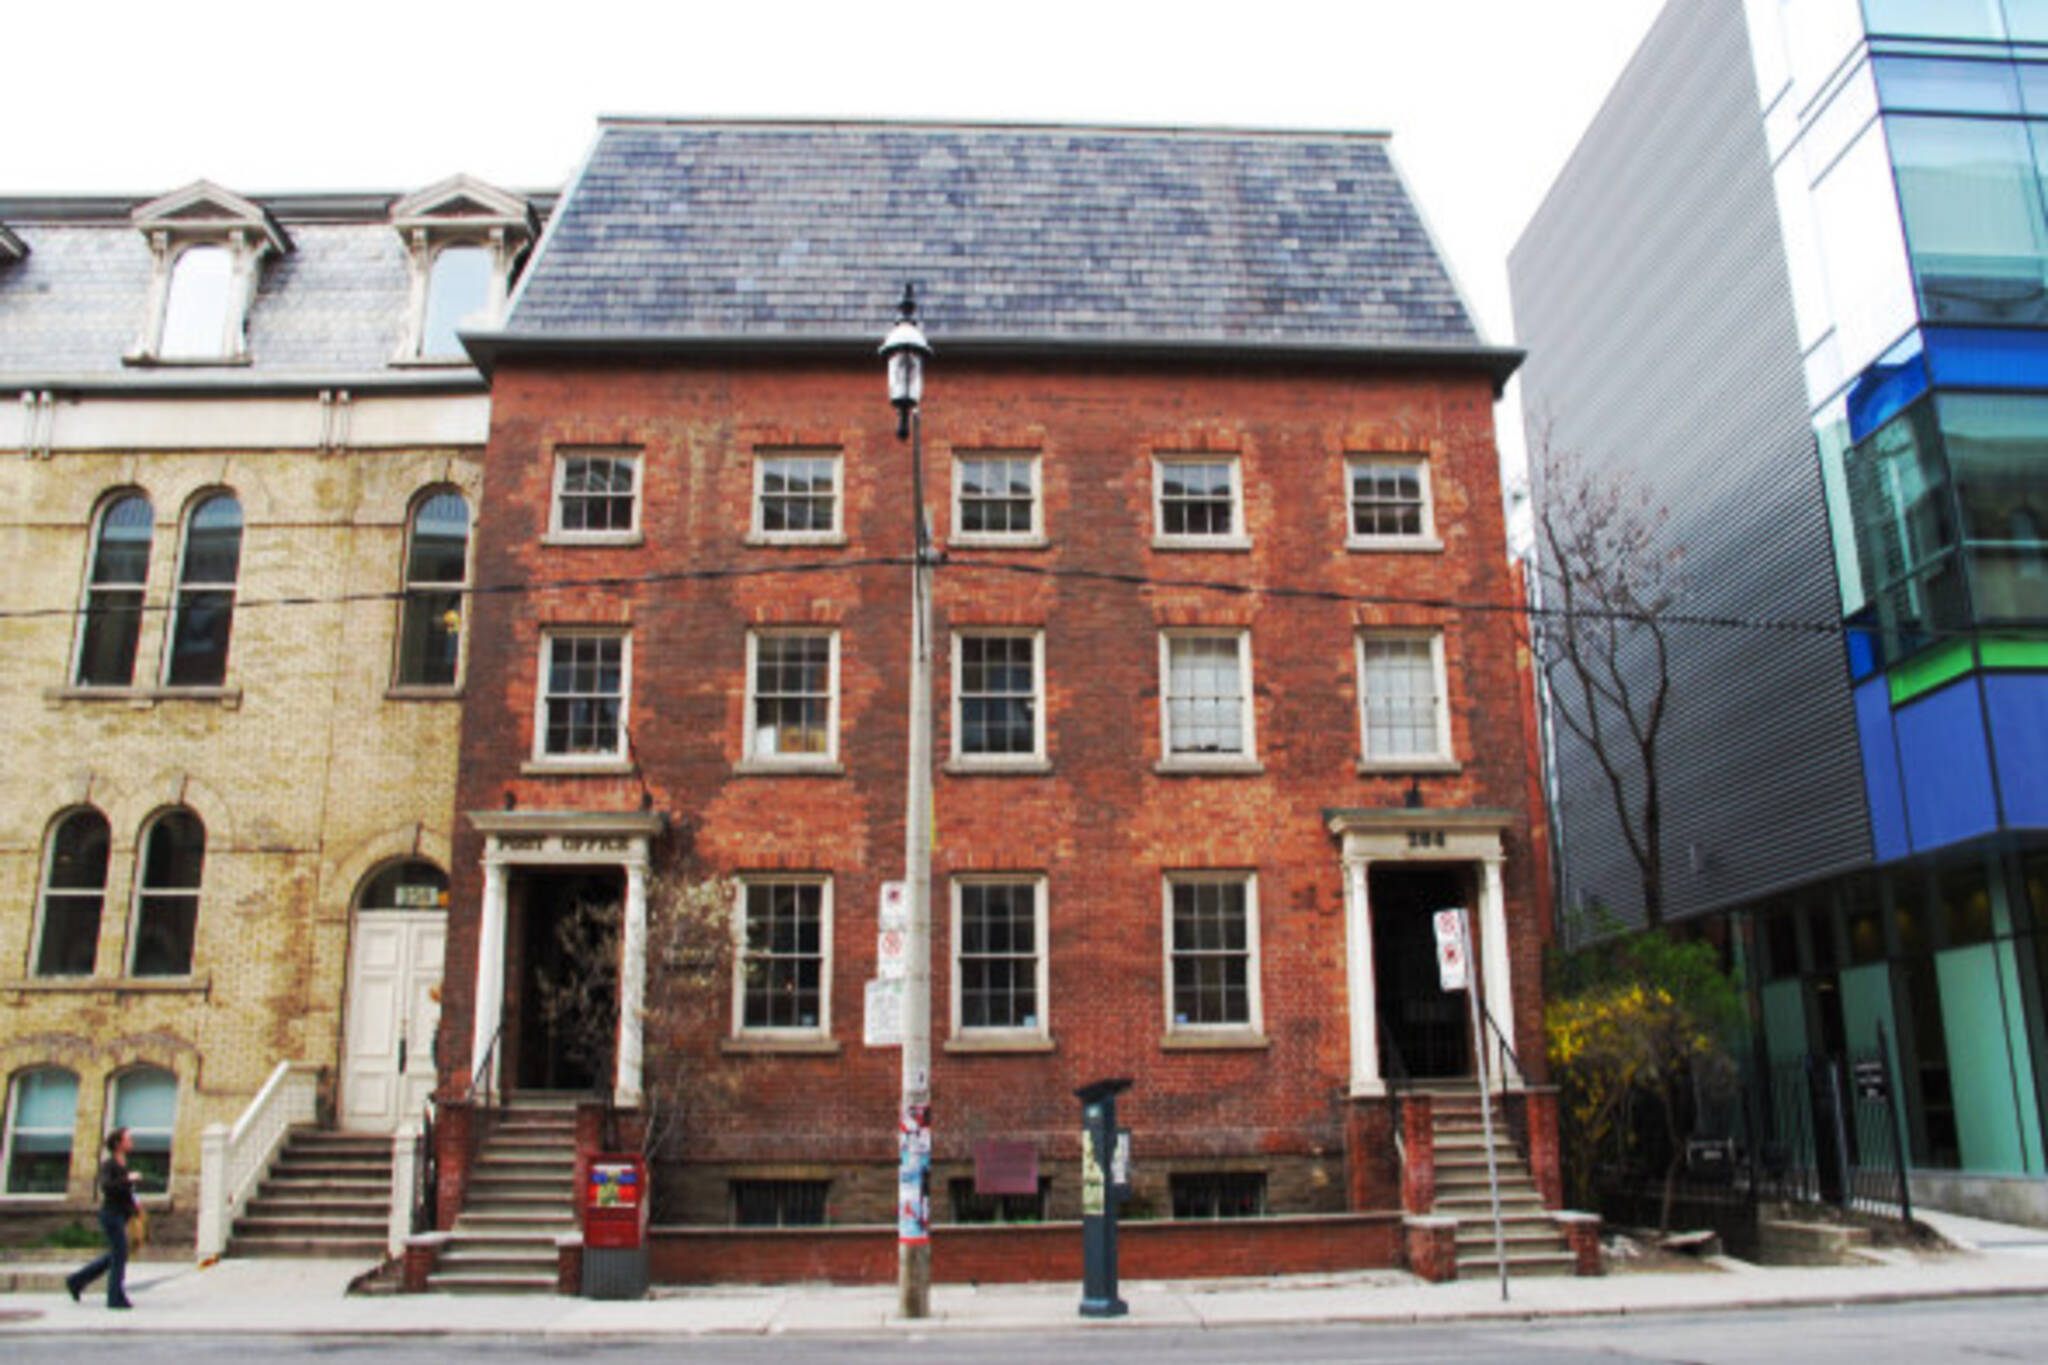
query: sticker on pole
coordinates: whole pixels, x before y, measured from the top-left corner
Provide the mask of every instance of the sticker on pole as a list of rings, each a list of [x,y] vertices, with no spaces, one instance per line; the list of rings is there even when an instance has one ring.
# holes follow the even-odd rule
[[[882,884],[879,901],[879,928],[885,932],[891,931],[902,932],[909,928],[908,882],[902,881],[891,881]]]
[[[901,978],[870,979],[865,986],[863,1044],[870,1048],[900,1047],[903,1038],[904,983]]]
[[[1453,908],[1436,912],[1433,917],[1441,989],[1447,992],[1468,990],[1471,983],[1468,924],[1466,910]]]

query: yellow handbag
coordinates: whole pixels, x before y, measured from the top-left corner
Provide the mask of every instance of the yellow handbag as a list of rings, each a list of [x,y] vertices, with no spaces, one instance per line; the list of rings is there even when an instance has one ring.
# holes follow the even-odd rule
[[[127,1218],[126,1230],[130,1254],[146,1245],[148,1233],[148,1218],[146,1212],[138,1203],[135,1212]]]

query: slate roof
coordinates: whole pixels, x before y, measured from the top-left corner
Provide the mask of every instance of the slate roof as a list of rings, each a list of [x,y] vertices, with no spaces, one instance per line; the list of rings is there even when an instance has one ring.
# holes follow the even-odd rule
[[[147,244],[128,218],[138,199],[0,199],[0,218],[29,250],[19,260],[0,256],[0,392],[13,385],[103,385],[127,388],[252,387],[306,383],[425,385],[476,384],[479,376],[469,366],[410,368],[391,365],[408,325],[410,279],[403,244],[389,222],[390,195],[265,196],[264,206],[288,227],[293,250],[266,260],[248,316],[248,365],[133,367],[122,363],[144,328],[151,266]]]
[[[1484,344],[1379,135],[1154,131],[1053,126],[731,123],[607,121],[522,282],[504,333],[483,346],[528,343],[879,337],[906,280],[918,282],[926,328],[941,351],[962,339],[1123,344],[1477,351]]]

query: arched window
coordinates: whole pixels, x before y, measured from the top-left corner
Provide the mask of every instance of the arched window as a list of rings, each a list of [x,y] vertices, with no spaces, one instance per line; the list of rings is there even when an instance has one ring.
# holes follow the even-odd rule
[[[170,359],[206,359],[224,357],[231,349],[227,333],[233,270],[232,255],[226,246],[204,245],[184,249],[172,266],[159,354]]]
[[[184,976],[191,972],[199,896],[205,852],[205,830],[195,813],[180,807],[166,812],[149,824],[143,842],[131,969],[134,976]]]
[[[482,246],[448,246],[436,253],[428,276],[426,308],[422,330],[421,357],[433,359],[461,359],[464,354],[457,331],[488,320],[495,267],[491,252]]]
[[[125,1126],[130,1132],[133,1145],[127,1164],[140,1178],[140,1192],[150,1195],[167,1193],[177,1101],[177,1079],[171,1071],[144,1066],[121,1073],[113,1080],[108,1132]]]
[[[110,499],[101,507],[96,527],[74,675],[76,685],[126,687],[132,683],[153,534],[153,512],[148,498],[127,492]]]
[[[76,1118],[77,1077],[69,1071],[51,1066],[18,1072],[9,1088],[5,1138],[6,1154],[6,1193],[13,1195],[63,1195],[68,1183]]]
[[[445,489],[420,500],[414,511],[408,533],[396,679],[399,686],[451,686],[458,680],[460,633],[467,577],[468,507],[462,494]]]
[[[165,681],[171,686],[218,686],[225,680],[239,566],[243,519],[237,499],[223,492],[196,503],[188,517],[175,603]]]
[[[390,865],[378,872],[365,884],[358,901],[358,908],[363,911],[394,910],[445,909],[448,904],[449,878],[437,866],[423,860],[411,860]]]
[[[41,903],[40,935],[35,960],[36,976],[91,976],[94,968],[108,872],[110,825],[100,812],[86,807],[64,816],[51,830],[46,856]]]

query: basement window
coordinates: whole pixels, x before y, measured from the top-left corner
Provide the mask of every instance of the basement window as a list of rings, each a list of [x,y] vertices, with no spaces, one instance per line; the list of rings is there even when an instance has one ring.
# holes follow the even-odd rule
[[[1046,1221],[1050,1195],[1051,1181],[1049,1177],[1040,1178],[1037,1191],[1032,1194],[1013,1194],[993,1195],[976,1193],[973,1177],[951,1179],[949,1186],[952,1221],[959,1224],[992,1224],[1037,1223]]]
[[[830,1180],[770,1180],[735,1180],[730,1183],[734,1227],[788,1227],[825,1225]]]
[[[1179,1220],[1262,1218],[1266,1212],[1266,1177],[1264,1172],[1194,1172],[1169,1176],[1173,1219]]]

